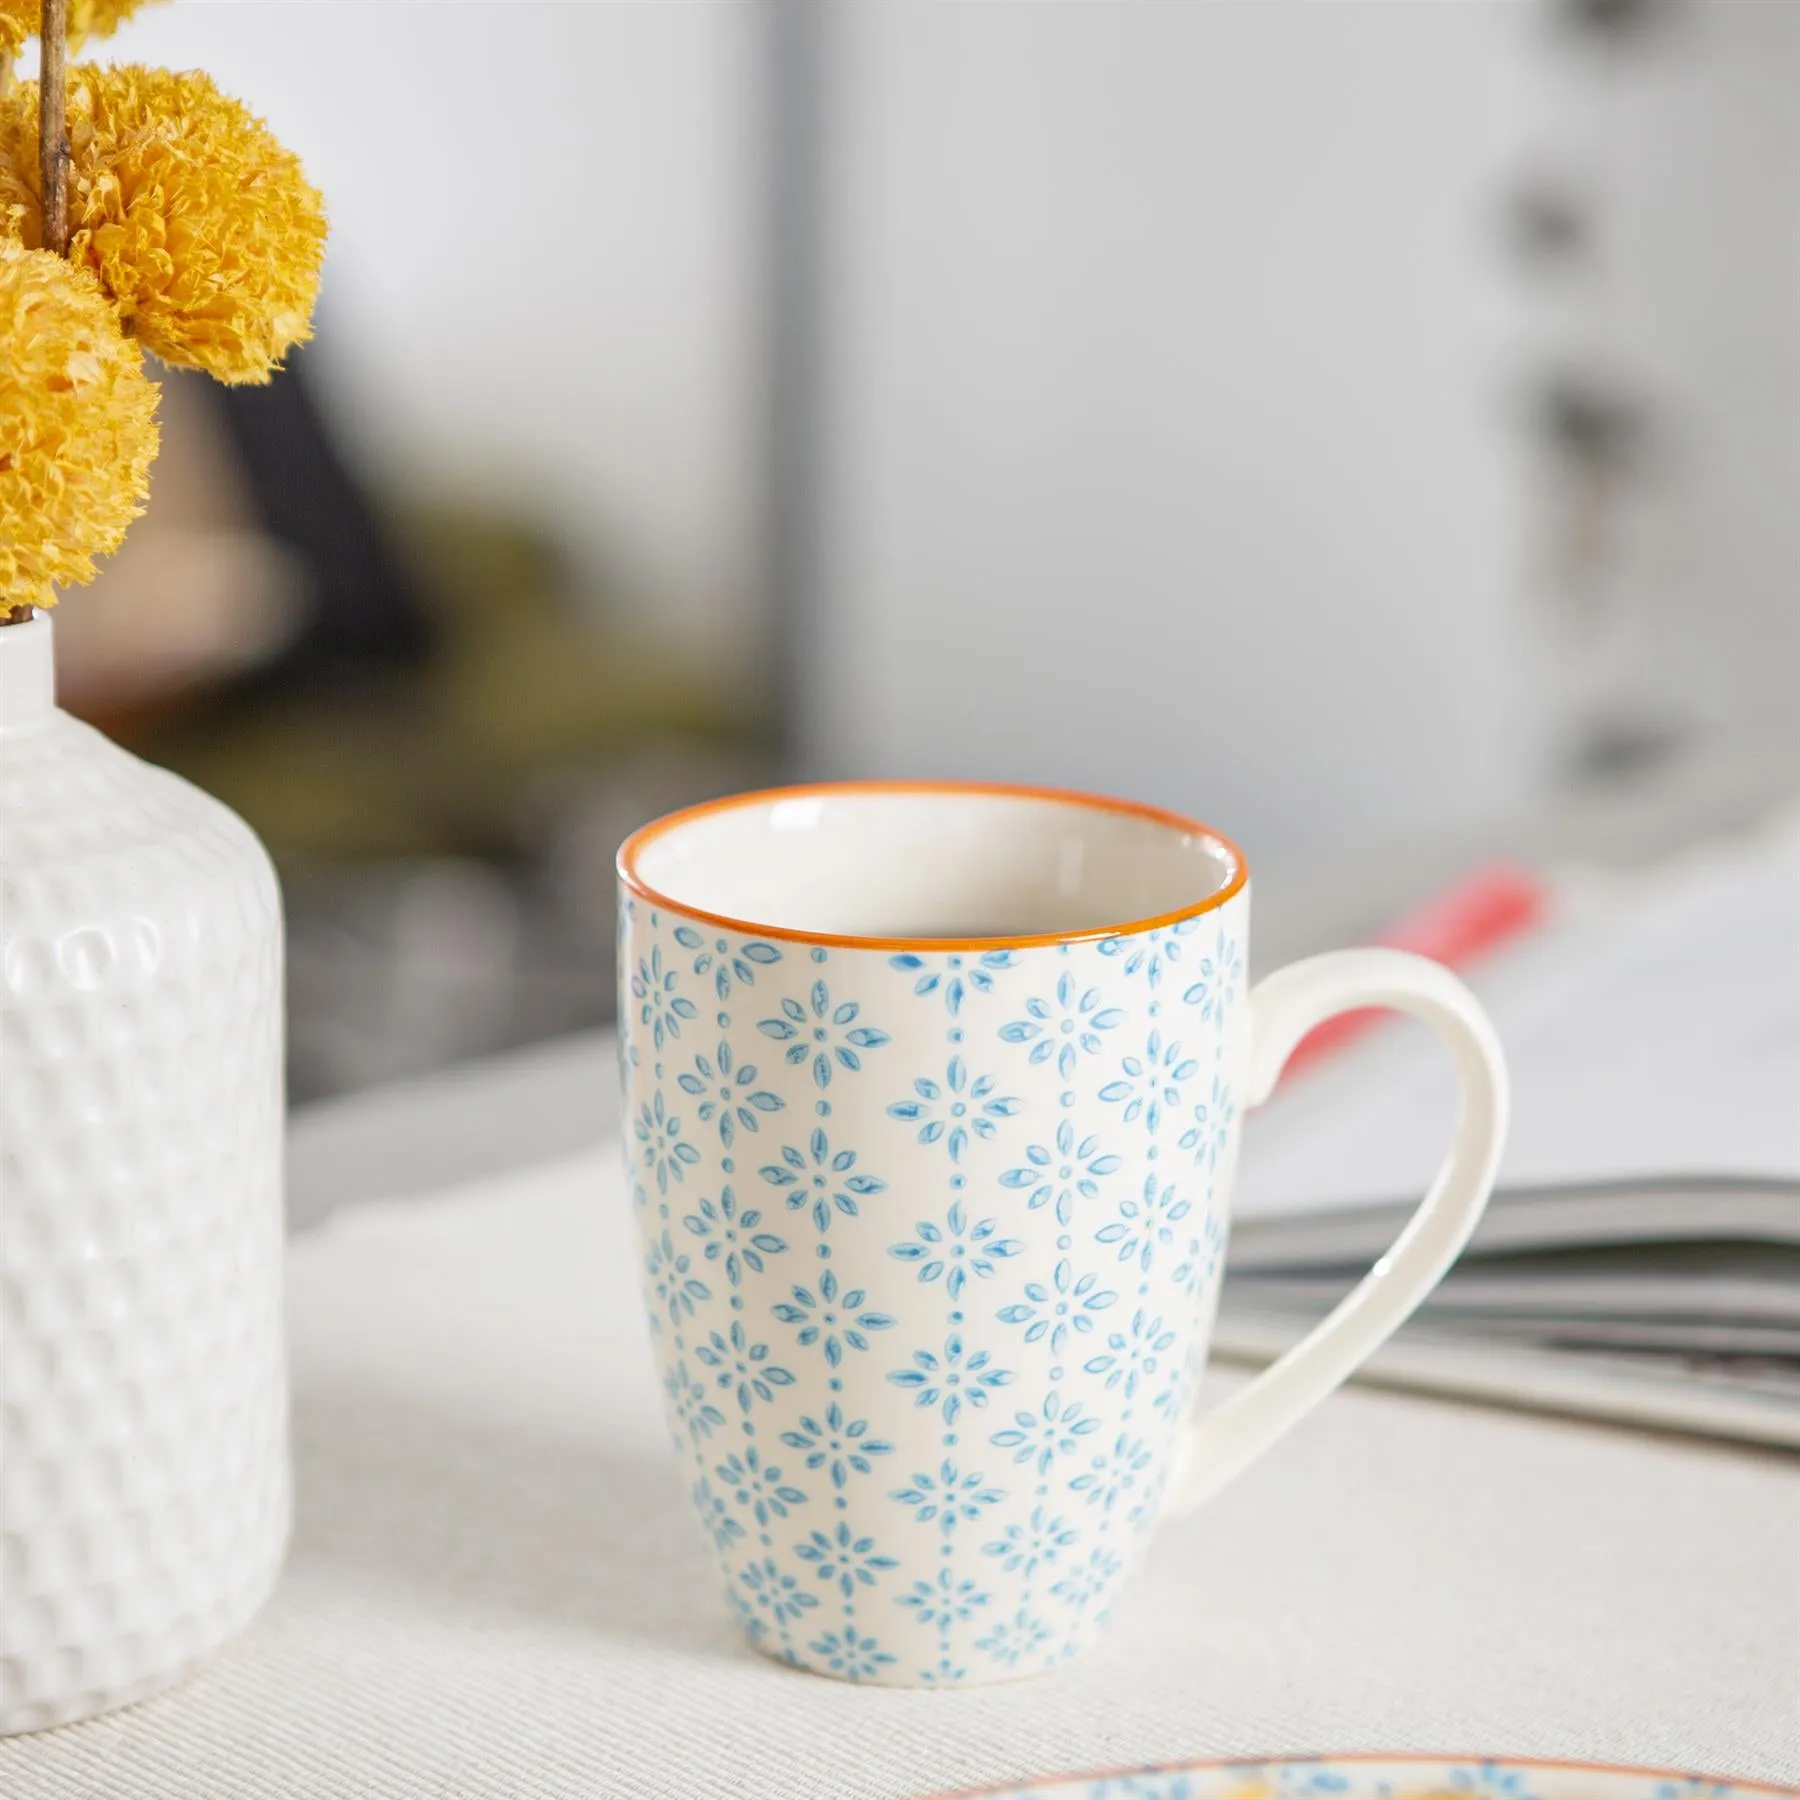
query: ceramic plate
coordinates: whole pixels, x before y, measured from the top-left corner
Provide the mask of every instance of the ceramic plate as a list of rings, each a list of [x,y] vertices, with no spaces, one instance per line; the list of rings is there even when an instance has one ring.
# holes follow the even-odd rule
[[[1122,1772],[1052,1776],[1027,1784],[965,1792],[964,1800],[1076,1800],[1753,1800],[1800,1794],[1796,1789],[1655,1770],[1565,1763],[1402,1757],[1343,1757],[1299,1760],[1210,1762]]]

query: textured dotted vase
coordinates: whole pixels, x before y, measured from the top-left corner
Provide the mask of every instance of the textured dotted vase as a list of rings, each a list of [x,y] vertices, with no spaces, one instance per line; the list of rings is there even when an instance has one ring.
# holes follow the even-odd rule
[[[141,762],[54,706],[51,622],[0,627],[0,1625],[0,1734],[28,1731],[99,1714],[170,1686],[243,1627],[267,1596],[280,1567],[290,1516],[281,1288],[282,1021],[280,908],[275,875],[254,833],[228,809],[173,775]]]

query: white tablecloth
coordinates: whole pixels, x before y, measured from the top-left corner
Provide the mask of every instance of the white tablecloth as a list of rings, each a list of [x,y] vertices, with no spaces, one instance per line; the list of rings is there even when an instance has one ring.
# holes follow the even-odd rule
[[[609,1151],[435,1198],[352,1208],[294,1247],[290,1273],[300,1513],[288,1574],[267,1613],[241,1645],[179,1691],[112,1718],[0,1746],[4,1800],[469,1800],[838,1799],[919,1794],[1034,1773],[1223,1754],[1368,1749],[1507,1752],[1658,1764],[1778,1780],[1800,1778],[1800,1466],[1791,1460],[1359,1390],[1341,1394],[1201,1516],[1167,1529],[1103,1651],[1057,1675],[1017,1686],[950,1694],[857,1689],[784,1670],[745,1649],[725,1616],[668,1454],[638,1303],[628,1213]]]

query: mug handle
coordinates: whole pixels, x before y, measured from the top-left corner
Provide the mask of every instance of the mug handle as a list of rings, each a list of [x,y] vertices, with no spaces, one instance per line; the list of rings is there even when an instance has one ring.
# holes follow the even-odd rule
[[[1505,1135],[1509,1101],[1508,1080],[1500,1045],[1487,1015],[1468,988],[1442,965],[1406,952],[1371,948],[1329,953],[1295,963],[1260,981],[1249,996],[1250,1038],[1246,1100],[1251,1107],[1267,1100],[1288,1057],[1307,1034],[1335,1013],[1375,1006],[1420,1017],[1444,1036],[1455,1058],[1460,1086],[1459,1114],[1449,1152],[1425,1198],[1388,1252],[1329,1315],[1251,1384],[1188,1425],[1165,1507],[1168,1515],[1188,1512],[1233,1479],[1373,1354],[1430,1293],[1468,1240],[1490,1196]]]

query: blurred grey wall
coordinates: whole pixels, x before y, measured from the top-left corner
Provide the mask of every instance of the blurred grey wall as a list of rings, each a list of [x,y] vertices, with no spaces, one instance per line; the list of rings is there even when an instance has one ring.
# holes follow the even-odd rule
[[[1612,441],[1568,460],[1549,453],[1535,470],[1531,583],[1546,628],[1539,674],[1571,750],[1603,750],[1608,735],[1754,739],[1796,735],[1795,673],[1800,667],[1800,96],[1800,6],[1765,0],[1643,1],[1610,9],[1618,23],[1609,34],[1535,33],[1530,133],[1519,189],[1551,202],[1559,228],[1520,271],[1531,363],[1542,377],[1599,408],[1590,423],[1613,419]]]
[[[1449,6],[1370,0],[943,7],[879,1],[823,11],[826,169],[817,404],[822,513],[810,627],[801,634],[804,751],[817,770],[982,774],[1116,788],[1198,811],[1273,854],[1462,829],[1523,810],[1585,771],[1723,736],[1797,735],[1792,679],[1800,653],[1800,128],[1800,8],[1745,0],[1504,0]],[[1535,188],[1548,190],[1535,249],[1520,221]]]
[[[1507,387],[1513,304],[1490,218],[1525,124],[1521,7],[1302,3],[917,7],[899,0],[830,11],[823,541],[817,631],[806,666],[807,749],[814,766],[864,772],[970,773],[1110,788],[1191,809],[1273,851],[1422,827],[1514,806],[1530,787],[1536,727],[1520,606],[1522,523]]]

